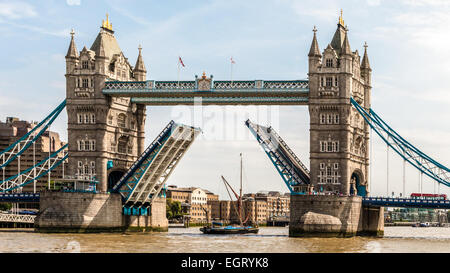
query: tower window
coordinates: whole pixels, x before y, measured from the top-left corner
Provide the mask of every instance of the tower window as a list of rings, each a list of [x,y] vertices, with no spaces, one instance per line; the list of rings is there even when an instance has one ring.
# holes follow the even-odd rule
[[[333,78],[335,79],[335,85],[337,88],[338,84],[338,78],[337,77]]]
[[[326,123],[331,124],[333,123],[333,115],[331,114],[327,114],[327,120],[328,122]]]
[[[122,113],[118,115],[118,118],[117,123],[118,127],[125,128],[126,126],[126,115]]]
[[[339,141],[333,141],[330,140],[326,141],[320,141],[320,152],[339,152]]]
[[[331,59],[326,59],[326,67],[333,67],[333,60]]]
[[[82,87],[84,88],[88,88],[89,86],[89,80],[87,79],[82,79]]]
[[[82,69],[88,69],[89,66],[88,61],[82,61]]]
[[[127,137],[120,137],[118,141],[118,152],[121,153],[125,153],[123,154],[127,153],[128,139]]]
[[[78,117],[77,121],[78,119],[78,124],[82,124],[84,120],[83,117],[83,115],[82,114],[78,114],[77,117]]]
[[[326,87],[332,87],[333,82],[333,78],[331,77],[326,77]]]
[[[321,115],[320,113],[320,122],[321,124],[325,124],[326,122],[326,115],[322,113]]]

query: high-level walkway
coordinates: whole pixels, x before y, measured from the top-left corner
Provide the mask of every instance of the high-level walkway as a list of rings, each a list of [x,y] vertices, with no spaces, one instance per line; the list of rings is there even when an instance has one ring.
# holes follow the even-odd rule
[[[114,81],[106,82],[103,90],[103,94],[115,97],[122,97],[131,98],[131,102],[149,105],[192,105],[201,101],[202,105],[237,105],[308,105],[309,88],[307,80],[275,80],[265,81],[261,80],[235,81],[214,81],[210,78],[203,77],[194,81],[156,81],[126,82]]]

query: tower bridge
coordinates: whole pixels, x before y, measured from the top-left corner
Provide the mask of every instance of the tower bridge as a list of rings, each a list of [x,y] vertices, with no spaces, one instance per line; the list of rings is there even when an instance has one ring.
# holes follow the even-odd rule
[[[12,160],[20,160],[20,154],[32,144],[65,107],[68,115],[68,146],[63,155],[59,151],[33,168],[1,181],[0,191],[8,193],[0,196],[0,200],[41,200],[41,213],[35,220],[40,231],[71,230],[120,230],[124,227],[136,226],[143,229],[168,227],[165,218],[164,184],[202,129],[170,122],[148,147],[144,146],[146,106],[169,105],[295,105],[308,107],[310,120],[310,167],[306,167],[301,160],[307,154],[303,150],[298,157],[273,128],[259,125],[247,120],[245,124],[255,137],[291,192],[291,213],[290,236],[306,236],[310,234],[334,234],[348,236],[363,232],[379,235],[383,232],[383,206],[449,208],[449,202],[417,201],[416,200],[370,197],[370,130],[374,131],[407,162],[438,183],[446,186],[450,185],[450,170],[409,143],[384,122],[371,108],[371,72],[366,43],[363,55],[351,50],[347,29],[341,14],[332,41],[321,52],[317,39],[317,30],[314,26],[312,42],[308,55],[308,80],[215,80],[213,75],[207,76],[205,72],[191,81],[168,81],[148,80],[141,47],[135,64],[131,65],[120,48],[108,19],[104,21],[95,40],[89,50],[85,45],[81,51],[77,50],[73,30],[66,58],[66,100],[32,131],[0,154],[0,168],[5,169]],[[31,196],[7,194],[36,179],[36,169],[41,168],[38,173],[46,174],[68,158],[66,176],[96,184],[96,189],[89,193],[47,192]],[[68,216],[68,225],[60,220]]]

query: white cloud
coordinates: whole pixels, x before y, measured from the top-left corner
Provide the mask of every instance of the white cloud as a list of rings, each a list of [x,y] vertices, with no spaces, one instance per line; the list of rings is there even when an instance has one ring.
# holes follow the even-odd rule
[[[15,2],[11,3],[1,2],[0,5],[0,17],[3,17],[9,19],[18,19],[37,16],[37,14],[34,8],[34,7],[29,4],[20,2]]]
[[[69,6],[73,6],[77,5],[77,6],[81,5],[81,0],[66,0],[66,2]]]
[[[406,5],[413,6],[449,6],[450,4],[450,2],[447,0],[403,0],[402,3]]]
[[[381,4],[381,0],[367,0],[367,4],[370,6],[379,6]]]

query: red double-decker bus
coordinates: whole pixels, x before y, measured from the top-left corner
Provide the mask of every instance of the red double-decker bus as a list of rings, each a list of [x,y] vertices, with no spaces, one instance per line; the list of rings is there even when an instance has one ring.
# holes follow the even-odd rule
[[[447,200],[447,195],[445,194],[436,194],[418,193],[411,193],[411,198],[423,199],[434,200]]]

